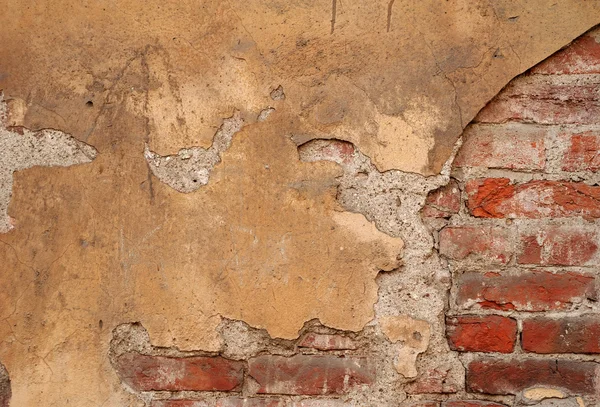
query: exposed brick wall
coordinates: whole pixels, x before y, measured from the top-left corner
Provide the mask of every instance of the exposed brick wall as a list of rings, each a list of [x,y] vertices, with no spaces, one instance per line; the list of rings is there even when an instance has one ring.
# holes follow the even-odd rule
[[[466,367],[465,393],[478,399],[501,395],[515,395],[513,403],[518,406],[526,389],[536,387],[558,388],[565,397],[583,397],[589,405],[599,405],[600,387],[600,322],[598,295],[600,263],[600,48],[597,29],[514,80],[483,110],[465,132],[465,140],[453,165],[451,186],[432,192],[422,213],[424,218],[438,233],[439,252],[448,262],[452,275],[450,306],[446,319],[446,336],[451,349],[459,352]],[[487,405],[479,402],[445,402],[442,406],[474,406]]]
[[[600,266],[600,80],[600,34],[594,36],[587,35],[509,84],[480,114],[465,132],[465,141],[454,162],[450,183],[429,194],[421,214],[437,240],[438,252],[451,274],[449,306],[445,317],[445,343],[435,345],[435,353],[459,353],[465,372],[458,381],[449,377],[453,366],[435,365],[419,366],[419,376],[396,384],[399,406],[428,407],[497,407],[521,405],[526,389],[544,387],[592,406],[600,404],[600,309],[597,304]],[[183,354],[164,349],[128,349],[113,356],[112,361],[118,375],[131,391],[142,394],[150,407],[347,407],[360,405],[348,400],[365,389],[376,392],[385,366],[392,366],[395,361],[379,359],[374,341],[386,341],[376,330],[355,334],[322,327],[305,329],[297,341],[270,340],[271,351],[236,358],[225,354]],[[343,142],[341,148],[321,151],[341,162],[347,162],[355,149]]]

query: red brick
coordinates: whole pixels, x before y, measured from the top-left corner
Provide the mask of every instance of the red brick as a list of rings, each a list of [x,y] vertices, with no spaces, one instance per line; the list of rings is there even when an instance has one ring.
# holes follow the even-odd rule
[[[481,167],[526,170],[542,170],[545,166],[545,149],[544,145],[545,129],[527,125],[489,125],[473,124],[465,130],[465,140],[453,164],[456,167]]]
[[[600,317],[596,315],[594,316],[582,316],[567,318],[562,318],[557,320],[546,318],[536,318],[523,321],[522,341],[522,346],[525,351],[544,354],[561,353],[600,353]]]
[[[180,358],[140,355],[136,353],[128,353],[119,357],[117,361],[117,371],[124,382],[134,389],[140,391],[162,390],[169,391],[180,391],[184,390],[199,391],[231,391],[242,385],[244,363],[230,360],[219,357],[198,357]]]
[[[303,144],[299,148],[299,154],[302,160],[311,162],[314,161],[324,160],[331,161],[341,164],[348,164],[353,161],[355,153],[355,149],[353,144],[342,140],[330,139],[332,140],[313,140]]]
[[[599,391],[595,386],[595,373],[600,365],[594,362],[587,362],[551,359],[516,359],[508,360],[486,359],[479,359],[471,362],[467,368],[467,385],[468,391],[480,393],[505,395],[518,393],[530,387],[558,387],[576,395],[592,395]]]
[[[438,407],[440,406],[440,402],[436,401],[416,401],[412,402],[405,402],[400,405],[402,407]]]
[[[308,333],[302,337],[298,343],[298,347],[311,348],[327,351],[328,350],[352,350],[357,349],[357,344],[352,339],[345,336],[339,335],[324,334]]]
[[[593,34],[591,33],[580,37],[567,47],[553,55],[533,68],[531,72],[537,74],[596,74],[600,73],[600,44],[598,39],[600,35],[597,29]]]
[[[517,263],[522,264],[558,265],[569,266],[579,266],[597,264],[599,260],[600,230],[595,226],[580,225],[582,226],[552,226],[529,232],[521,232],[520,237],[521,244],[520,251],[517,257]]]
[[[562,170],[567,171],[596,171],[600,170],[600,133],[596,132],[586,132],[584,133],[570,135],[562,134],[563,138],[569,137],[569,148],[561,160]]]
[[[331,355],[298,355],[291,357],[264,355],[249,360],[249,375],[258,382],[259,388],[257,393],[264,394],[315,395],[345,394],[356,386],[372,384],[375,378],[375,371],[373,366],[366,358],[350,357],[339,357]]]
[[[455,400],[456,401],[449,401],[442,403],[442,407],[507,407],[506,405],[493,402],[478,400],[463,400],[459,401]]]
[[[461,200],[461,193],[456,180],[451,179],[449,183],[429,193],[426,200],[422,213],[424,217],[447,218],[459,212]]]
[[[473,308],[477,307],[487,309],[535,311],[562,310],[570,308],[574,302],[579,302],[587,298],[595,300],[597,296],[594,277],[590,275],[585,275],[572,272],[556,274],[542,271],[532,271],[516,276],[504,276],[493,273],[465,273],[458,279],[457,305],[462,308]]]
[[[510,121],[545,124],[595,124],[600,122],[600,102],[597,95],[598,88],[600,84],[600,77],[571,78],[536,75],[524,75],[514,80],[478,114],[474,121],[484,123],[504,123]]]
[[[468,316],[446,317],[446,333],[451,350],[467,352],[492,352],[509,353],[513,351],[517,335],[517,322],[513,319],[505,317],[492,315],[490,316]]]
[[[508,234],[506,230],[502,228],[490,227],[447,227],[441,230],[439,235],[440,245],[440,254],[454,260],[462,260],[470,258],[496,264],[504,264],[510,259],[511,251]]]
[[[406,384],[404,390],[409,394],[442,394],[455,393],[462,389],[462,383],[457,382],[461,379],[464,381],[464,375],[461,375],[459,379],[451,374],[451,369],[445,368],[438,368],[422,371],[419,372],[419,376],[413,381]]]
[[[579,216],[590,219],[600,217],[600,187],[577,182],[549,181],[532,181],[520,184],[511,184],[510,180],[505,178],[486,178],[467,181],[466,190],[468,198],[467,205],[468,210],[476,217],[493,218],[540,218],[575,217]]]

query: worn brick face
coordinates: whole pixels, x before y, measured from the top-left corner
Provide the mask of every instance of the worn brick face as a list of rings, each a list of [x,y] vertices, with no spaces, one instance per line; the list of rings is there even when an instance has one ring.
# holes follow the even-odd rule
[[[462,227],[447,227],[441,230],[439,235],[440,243],[440,254],[455,260],[461,260],[469,258],[491,263],[500,264],[506,263],[510,258],[511,252],[509,236],[506,230],[502,228],[492,227],[476,227],[464,226]]]
[[[521,247],[517,260],[521,264],[558,265],[567,266],[580,266],[594,264],[598,261],[598,250],[600,243],[600,230],[594,226],[551,226],[528,232],[520,233]]]
[[[265,355],[254,358],[249,361],[249,374],[259,385],[258,394],[315,395],[344,394],[359,385],[371,385],[375,379],[375,372],[374,367],[367,358],[312,355],[298,355],[291,357]]]
[[[566,317],[558,319],[553,319],[541,317],[530,319],[523,320],[522,342],[522,346],[525,351],[544,354],[561,353],[600,353],[600,316],[596,315],[590,316]]]
[[[301,338],[298,343],[298,347],[311,348],[322,350],[352,350],[357,349],[357,345],[354,340],[348,337],[340,335],[321,334],[313,333],[308,333]]]
[[[191,390],[196,391],[227,391],[234,390],[242,385],[244,363],[226,359],[221,357],[200,357],[178,358],[142,355],[135,353],[127,353],[117,359],[117,370],[122,380],[134,389],[140,391],[162,390],[171,391]]]
[[[560,273],[555,274],[543,271],[529,271],[516,276],[512,275],[503,276],[496,273],[466,273],[459,278],[456,303],[461,308],[482,308],[504,310],[541,311],[569,309],[575,302],[580,302],[587,298],[596,300],[597,296],[594,276],[572,272]]]
[[[513,359],[509,360],[487,359],[476,359],[467,366],[467,387],[470,392],[507,395],[517,393],[530,387],[558,387],[564,389],[573,394],[580,395],[592,395],[597,393],[595,373],[600,365],[594,362],[588,362],[552,359]]]
[[[600,85],[600,77],[593,76],[584,78],[566,78],[557,79],[556,77],[539,75],[527,75],[515,79],[489,104],[478,114],[475,121],[485,123],[504,123],[510,121],[543,124],[596,124],[600,115],[600,105],[597,94],[597,90]]]
[[[568,138],[568,148],[561,160],[562,170],[575,172],[578,171],[590,171],[595,172],[600,170],[600,133],[596,132],[586,132],[578,134],[563,134],[560,136],[564,139]]]
[[[597,38],[598,34],[597,31],[595,35],[590,34],[584,35],[577,39],[567,47],[531,69],[531,72],[537,74],[552,74],[556,75],[565,74],[600,74],[600,44]]]
[[[600,217],[600,187],[592,186],[582,183],[554,181],[533,181],[521,184],[512,184],[510,180],[505,178],[487,178],[468,181],[466,185],[466,190],[468,197],[467,206],[471,214],[477,217],[492,218],[522,218],[573,217],[596,218]]]
[[[452,179],[448,184],[437,189],[428,194],[422,213],[424,217],[447,218],[459,212],[461,203],[461,192],[456,181]]]
[[[531,126],[513,125],[502,125],[504,126],[475,124],[468,127],[465,131],[465,140],[458,153],[453,165],[457,167],[484,167],[523,170],[542,170],[545,166],[545,145],[544,141],[546,129]]]
[[[513,351],[517,335],[517,322],[513,319],[500,316],[457,316],[457,317],[446,317],[446,332],[449,344],[451,349],[465,352],[492,352],[509,353]]]
[[[453,377],[451,373],[451,369],[440,367],[423,371],[419,371],[419,376],[413,381],[405,385],[404,390],[409,394],[429,394],[438,393],[440,394],[455,393],[461,390],[464,386],[464,380],[461,374],[460,378]]]

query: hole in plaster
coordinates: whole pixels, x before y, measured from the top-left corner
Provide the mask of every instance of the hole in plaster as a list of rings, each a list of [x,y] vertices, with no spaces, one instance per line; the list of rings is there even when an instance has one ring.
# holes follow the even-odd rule
[[[85,103],[86,106],[91,108],[92,106],[93,108],[93,101],[90,100]]]

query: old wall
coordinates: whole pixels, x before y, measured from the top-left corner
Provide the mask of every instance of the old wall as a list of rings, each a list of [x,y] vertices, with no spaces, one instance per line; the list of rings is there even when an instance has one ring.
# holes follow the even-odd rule
[[[378,5],[328,4],[264,2],[148,5],[144,11],[125,1],[116,15],[106,3],[5,4],[1,18],[8,23],[0,68],[0,217],[0,257],[3,261],[0,341],[0,405],[197,407],[202,406],[419,406],[426,407],[513,406],[593,406],[599,404],[597,274],[600,247],[598,171],[600,84],[600,32],[597,28],[508,85],[462,133],[462,129],[508,80],[568,42],[600,19],[597,2],[447,2],[439,6],[393,1]],[[45,20],[57,7],[71,12]]]

